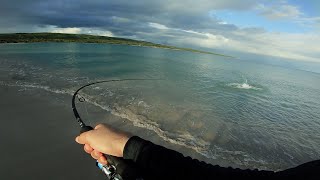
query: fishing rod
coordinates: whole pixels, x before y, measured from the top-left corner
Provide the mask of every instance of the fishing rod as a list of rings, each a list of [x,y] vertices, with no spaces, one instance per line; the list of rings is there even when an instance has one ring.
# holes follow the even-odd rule
[[[107,165],[103,165],[97,162],[97,166],[102,170],[109,180],[132,180],[139,179],[139,173],[138,169],[134,165],[133,161],[105,154],[104,155],[109,163]],[[106,80],[93,82],[88,84],[84,85],[75,91],[72,98],[72,109],[75,117],[81,129],[80,130],[80,134],[89,131],[94,129],[90,126],[85,124],[77,110],[75,102],[75,100],[80,90],[81,90],[89,86],[102,83],[114,82],[127,81],[147,81],[162,80],[160,79],[114,79],[110,80]],[[84,97],[78,98],[79,102],[83,102],[85,101]]]

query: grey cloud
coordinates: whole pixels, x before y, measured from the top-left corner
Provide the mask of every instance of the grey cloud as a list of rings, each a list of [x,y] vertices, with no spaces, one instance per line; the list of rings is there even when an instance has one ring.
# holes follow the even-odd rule
[[[204,29],[216,24],[216,20],[208,17],[206,13],[211,9],[218,8],[241,9],[250,7],[254,4],[252,0],[246,0],[241,2],[201,0],[196,2],[188,0],[184,1],[172,0],[155,1],[145,0],[126,1],[122,0],[112,0],[108,1],[100,0],[93,1],[81,0],[58,0],[52,1],[46,0],[42,1],[38,0],[26,0],[24,1],[13,0],[9,1],[1,2],[0,13],[3,17],[9,17],[10,22],[17,22],[26,24],[43,25],[54,25],[60,27],[111,27],[116,26],[121,27],[122,24],[116,23],[109,18],[113,16],[126,18],[134,20],[139,23],[148,22],[155,22],[167,25],[173,27],[196,29],[194,28]],[[125,26],[131,28],[132,23]]]
[[[108,0],[110,1],[100,0],[91,1],[83,0],[57,0],[53,1],[45,0],[26,0],[24,1],[12,0],[6,2],[1,6],[2,14],[6,14],[12,18],[8,20],[7,29],[17,29],[15,24],[24,24],[27,30],[24,31],[32,31],[31,25],[42,27],[49,25],[63,28],[72,27],[83,27],[104,29],[110,31],[116,36],[129,37],[133,37],[150,41],[170,44],[180,42],[184,39],[191,36],[195,38],[206,38],[206,36],[198,34],[191,34],[186,32],[174,30],[177,29],[191,30],[203,33],[210,33],[225,36],[235,36],[231,32],[240,30],[233,24],[220,24],[219,20],[209,15],[210,10],[221,9],[246,10],[251,8],[257,4],[257,1],[251,0],[234,1],[228,0],[213,1],[211,0],[201,0],[197,1],[187,0],[164,0],[160,1],[144,0],[127,1],[123,0]],[[163,31],[153,28],[148,25],[149,22],[162,24],[169,27],[169,30]],[[0,21],[4,18],[0,18]]]
[[[223,48],[229,44],[229,48],[238,48],[243,51],[255,50],[257,46],[261,45],[263,41],[259,38],[265,37],[267,32],[261,28],[240,28],[232,24],[223,24],[216,18],[208,13],[214,10],[229,10],[242,11],[251,10],[257,8],[259,4],[270,1],[264,0],[243,0],[239,1],[229,0],[156,0],[93,0],[12,0],[8,1],[4,0],[0,0],[0,32],[36,32],[48,30],[52,27],[63,28],[73,27],[86,29],[91,28],[101,31],[110,31],[114,36],[126,37],[166,44],[191,47],[196,46],[204,48],[208,47],[217,48],[217,43],[223,43],[230,40]],[[149,25],[149,23],[157,23],[168,27],[168,29],[158,29]],[[278,36],[269,36],[268,41],[277,40]],[[290,10],[291,14],[297,14],[294,9],[286,7],[285,9]],[[266,8],[260,13],[266,12]],[[286,44],[284,46],[292,47]]]

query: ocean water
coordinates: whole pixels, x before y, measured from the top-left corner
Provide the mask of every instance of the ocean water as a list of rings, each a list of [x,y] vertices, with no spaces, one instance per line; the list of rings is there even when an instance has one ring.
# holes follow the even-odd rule
[[[127,124],[126,128],[137,127],[145,129],[154,133],[165,142],[185,148],[186,154],[195,157],[201,157],[209,163],[221,164],[234,167],[279,170],[295,166],[308,161],[320,159],[320,65],[300,62],[290,62],[272,59],[261,59],[251,60],[232,58],[164,49],[115,45],[64,43],[36,43],[34,44],[0,44],[0,87],[18,87],[20,92],[25,92],[32,96],[41,96],[52,97],[52,103],[71,104],[71,96],[75,90],[81,86],[94,81],[113,79],[141,78],[158,79],[150,81],[130,81],[98,84],[84,89],[79,96],[85,98],[86,102],[82,103],[77,102],[80,113],[88,123],[109,121],[105,119],[96,119],[95,113],[104,113],[116,118],[124,119]],[[70,99],[57,99],[56,96],[70,97]]]

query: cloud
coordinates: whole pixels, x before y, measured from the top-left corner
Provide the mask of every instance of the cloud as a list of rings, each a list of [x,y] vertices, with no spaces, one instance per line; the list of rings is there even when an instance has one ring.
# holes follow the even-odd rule
[[[86,34],[96,35],[103,36],[114,37],[114,34],[110,31],[96,30],[90,30],[86,32],[89,32],[87,33],[83,33]]]
[[[70,28],[61,28],[54,26],[48,26],[44,28],[47,32],[58,33],[76,34],[86,34],[102,36],[114,37],[114,35],[111,31],[98,29],[94,28],[78,28],[74,27]],[[42,32],[43,28],[39,28],[38,32],[39,31]]]
[[[148,22],[149,26],[157,29],[165,30],[170,29],[166,26],[158,23],[149,22],[149,24]]]
[[[270,20],[275,20],[290,19],[294,19],[299,17],[304,14],[299,10],[299,8],[298,7],[291,5],[290,5],[286,3],[281,3],[283,4],[276,4],[269,6],[267,6],[263,4],[258,5],[256,8],[259,12],[259,14],[265,17]]]
[[[240,29],[236,31],[228,32],[227,36],[217,33],[201,32],[197,31],[166,27],[166,31],[164,32],[158,29],[162,33],[143,34],[143,36],[157,36],[162,39],[163,42],[170,42],[171,44],[186,45],[194,47],[200,47],[208,49],[225,50],[232,50],[242,52],[246,52],[270,56],[300,60],[319,62],[320,52],[320,48],[319,44],[320,40],[320,35],[315,33],[303,34],[273,33],[250,28]]]
[[[320,53],[320,49],[319,44],[320,36],[314,33],[306,34],[298,34],[276,33],[272,33],[268,32],[252,34],[248,35],[247,32],[238,32],[237,35],[241,37],[242,35],[242,41],[234,40],[230,41],[230,43],[226,45],[233,49],[236,49],[243,52],[248,52],[266,55],[292,59],[319,62]]]
[[[122,23],[126,23],[131,22],[131,20],[127,18],[120,17],[114,16],[112,16],[111,19],[115,22]]]
[[[81,28],[56,28],[50,32],[57,33],[62,33],[75,34],[79,34],[81,32]]]
[[[265,4],[261,3],[254,8],[258,13],[260,15],[271,21],[285,21],[293,23],[298,25],[302,27],[313,29],[313,30],[318,31],[320,26],[320,16],[314,16],[310,17],[305,14],[298,6],[288,4],[288,2],[286,1],[277,1],[270,4]]]
[[[254,0],[243,0],[239,1],[229,0],[214,0],[216,1],[210,0],[200,0],[196,1],[192,0],[184,0],[183,2],[179,0],[164,0],[165,3],[164,8],[170,11],[194,13],[201,13],[209,11],[214,9],[217,10],[221,9],[236,10],[246,10],[250,9],[256,5],[258,1]]]
[[[301,34],[278,33],[268,32],[262,27],[241,28],[222,19],[220,19],[209,13],[215,10],[240,11],[253,11],[271,21],[282,20],[290,20],[305,26],[319,27],[320,21],[318,17],[308,17],[297,7],[285,1],[247,0],[236,1],[232,0],[201,0],[197,1],[189,0],[164,0],[160,1],[140,0],[131,1],[125,0],[94,0],[90,1],[84,0],[57,0],[53,1],[45,0],[12,0],[1,2],[0,11],[0,32],[41,32],[45,31],[67,33],[81,33],[108,36],[118,36],[127,38],[131,38],[185,47],[241,51],[283,57],[307,60],[315,60],[319,55],[319,48],[320,37],[313,32]]]

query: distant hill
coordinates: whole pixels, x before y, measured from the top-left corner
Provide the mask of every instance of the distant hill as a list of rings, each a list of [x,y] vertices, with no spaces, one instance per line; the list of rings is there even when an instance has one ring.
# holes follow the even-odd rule
[[[187,48],[183,48],[177,47],[158,44],[153,43],[144,41],[139,41],[130,39],[111,37],[103,36],[99,36],[80,34],[73,34],[53,33],[14,33],[10,34],[0,34],[0,43],[26,43],[49,42],[64,42],[69,43],[67,42],[90,43],[98,43],[117,44],[137,46],[152,47],[157,48],[161,48],[186,51],[198,53],[210,54],[222,56],[232,57],[221,54],[204,51]]]

